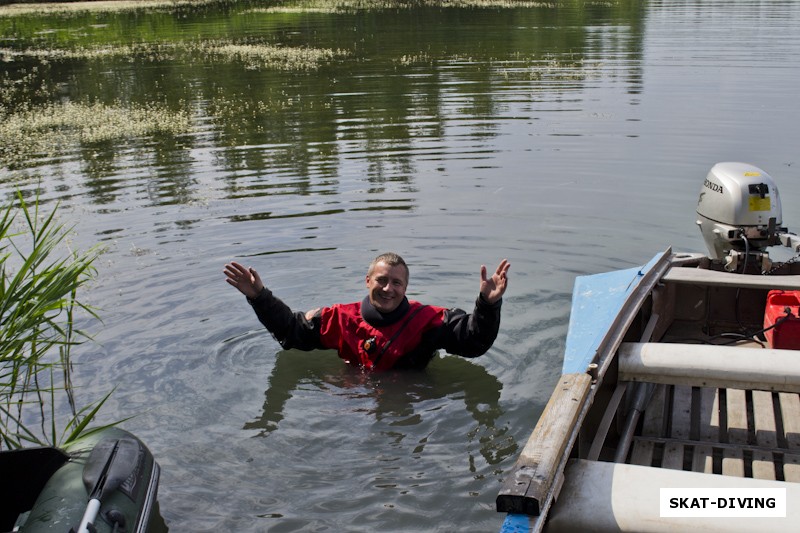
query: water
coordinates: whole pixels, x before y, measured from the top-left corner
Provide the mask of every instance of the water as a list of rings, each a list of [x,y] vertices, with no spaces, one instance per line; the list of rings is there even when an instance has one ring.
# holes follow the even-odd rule
[[[715,162],[738,159],[769,171],[782,190],[785,224],[797,231],[800,221],[791,208],[800,194],[797,87],[800,76],[800,4],[780,1],[647,2],[629,1],[509,9],[397,9],[343,13],[263,13],[242,2],[178,12],[0,18],[5,78],[40,80],[7,98],[16,102],[68,101],[158,105],[190,114],[190,132],[63,145],[59,151],[0,169],[2,194],[39,189],[45,202],[61,201],[60,218],[75,223],[77,248],[100,242],[107,248],[84,298],[99,308],[103,324],[87,323],[97,340],[76,353],[78,396],[89,401],[115,388],[101,419],[120,420],[147,443],[164,469],[159,495],[165,521],[175,531],[493,531],[503,520],[494,510],[494,497],[529,435],[559,373],[574,276],[641,264],[670,245],[679,250],[703,251],[693,214],[703,177]],[[478,290],[479,267],[509,257],[512,267],[499,338],[490,352],[476,361],[442,356],[423,373],[370,376],[344,366],[333,353],[285,352],[260,326],[242,297],[223,282],[222,267],[231,258],[256,267],[273,291],[298,310],[363,297],[366,264],[385,249],[399,251],[411,265],[410,297],[438,305],[470,308]],[[46,59],[8,54],[31,48],[201,42],[214,40],[316,47],[347,52],[311,71],[284,71],[248,66],[246,62],[166,50],[163,57]]]

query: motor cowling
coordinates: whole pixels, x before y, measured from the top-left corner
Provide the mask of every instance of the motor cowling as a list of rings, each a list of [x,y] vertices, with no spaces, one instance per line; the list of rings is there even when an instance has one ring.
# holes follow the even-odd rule
[[[701,189],[697,207],[697,222],[712,259],[722,259],[731,256],[731,251],[746,254],[762,251],[767,247],[778,243],[776,233],[785,229],[780,227],[782,223],[782,212],[779,193],[772,178],[764,171],[750,164],[734,162],[722,162],[713,166],[706,177]]]

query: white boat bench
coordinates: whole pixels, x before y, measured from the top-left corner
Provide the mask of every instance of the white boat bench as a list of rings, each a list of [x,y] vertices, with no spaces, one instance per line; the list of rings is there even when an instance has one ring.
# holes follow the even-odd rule
[[[634,381],[705,387],[728,388],[800,393],[800,351],[794,350],[771,349],[672,343],[622,343],[619,350],[619,380],[624,381]]]

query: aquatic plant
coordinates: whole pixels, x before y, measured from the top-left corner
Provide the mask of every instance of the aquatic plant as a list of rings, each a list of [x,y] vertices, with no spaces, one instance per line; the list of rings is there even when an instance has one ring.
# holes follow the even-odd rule
[[[124,106],[120,103],[113,105],[98,103],[84,103],[66,102],[28,108],[3,114],[0,109],[0,166],[12,167],[23,164],[33,157],[52,157],[63,151],[64,147],[80,143],[96,143],[162,133],[175,135],[188,132],[190,128],[190,118],[187,112],[169,110],[156,104]]]
[[[428,53],[422,52],[418,54],[408,55],[404,55],[394,61],[397,63],[404,66],[408,66],[418,64],[428,64],[432,63],[432,60]]]
[[[213,60],[216,57],[228,62],[235,61],[244,64],[246,69],[255,70],[264,68],[282,70],[313,70],[318,68],[323,62],[348,55],[347,51],[322,48],[304,47],[286,47],[260,43],[237,43],[224,41],[203,41],[195,44],[191,47],[198,55],[209,57]]]
[[[515,63],[508,62],[500,67],[506,79],[524,79],[534,81],[550,81],[554,82],[581,81],[598,75],[600,65],[592,62],[587,62],[582,59],[564,60],[549,56],[537,60],[528,60]]]
[[[45,445],[64,444],[92,431],[87,428],[108,396],[84,408],[77,408],[72,381],[71,350],[89,337],[75,327],[75,312],[81,309],[97,319],[95,312],[76,298],[77,292],[94,274],[93,263],[100,251],[97,247],[81,254],[71,251],[67,245],[70,229],[55,221],[56,207],[49,214],[41,212],[38,200],[29,206],[19,193],[18,203],[10,202],[0,214],[0,448],[16,449],[26,444]],[[64,415],[67,421],[60,431],[58,422]],[[18,215],[22,216],[22,230],[17,231]]]
[[[108,44],[93,46],[76,46],[69,48],[59,48],[55,47],[15,49],[0,48],[0,62],[11,62],[19,58],[34,58],[44,62],[84,59],[89,60],[97,60],[123,58],[129,61],[143,60],[151,62],[173,60],[182,55],[189,61],[212,63],[219,62],[240,62],[249,70],[265,69],[284,70],[313,70],[318,68],[325,62],[349,55],[347,51],[339,49],[317,48],[307,46],[297,47],[281,46],[258,42],[242,43],[225,40],[200,40],[187,42],[165,43]]]
[[[299,0],[282,5],[265,8],[254,8],[249,12],[339,12],[361,10],[411,8],[428,6],[449,8],[458,7],[487,8],[530,8],[534,7],[554,8],[558,6],[558,2],[545,2],[533,0]],[[184,8],[194,8],[227,2],[219,0],[95,0],[93,1],[79,1],[44,3],[17,3],[0,6],[0,17],[7,17],[57,14],[63,16],[68,16],[85,13],[125,12],[142,10],[155,11],[171,11]],[[613,2],[587,2],[586,5],[613,5]]]
[[[286,2],[280,5],[264,8],[254,8],[250,12],[287,13],[309,12],[330,13],[342,13],[366,10],[397,9],[409,9],[423,7],[456,8],[484,8],[503,9],[526,8],[557,8],[559,3],[528,0],[297,0]]]
[[[65,15],[81,13],[119,12],[143,10],[156,11],[156,10],[169,11],[184,7],[197,7],[206,5],[223,3],[218,0],[93,0],[91,1],[78,1],[43,3],[16,3],[0,7],[0,17],[58,14]]]
[[[45,61],[54,61],[72,59],[99,59],[119,57],[133,57],[138,51],[136,47],[128,45],[105,45],[92,47],[82,46],[76,47],[72,49],[54,48],[29,48],[20,50],[16,50],[7,48],[0,48],[0,61],[9,62],[13,61],[17,58],[28,57],[36,58]]]

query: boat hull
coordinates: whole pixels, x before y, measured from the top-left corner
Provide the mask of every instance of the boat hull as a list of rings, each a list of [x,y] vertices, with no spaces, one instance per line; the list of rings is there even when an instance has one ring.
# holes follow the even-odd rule
[[[133,452],[132,467],[117,488],[102,495],[100,509],[93,523],[94,529],[99,533],[118,531],[141,533],[166,530],[157,508],[157,491],[160,474],[160,468],[151,453],[141,441],[130,433],[118,428],[109,428],[78,440],[61,450],[66,460],[47,480],[29,511],[21,514],[17,521],[18,531],[32,533],[77,531],[89,503],[89,493],[84,478],[92,466],[86,464],[94,460],[93,449],[123,440]]]

